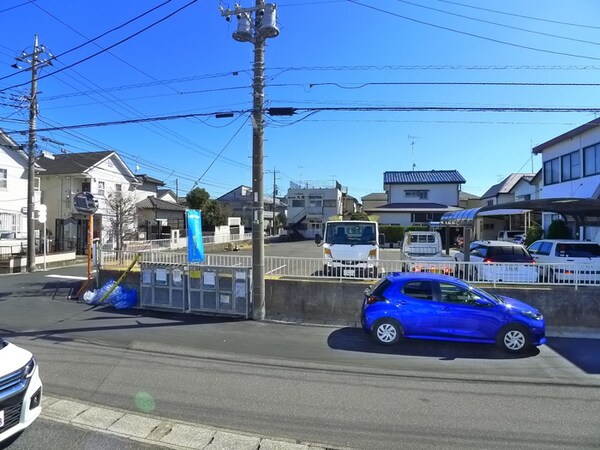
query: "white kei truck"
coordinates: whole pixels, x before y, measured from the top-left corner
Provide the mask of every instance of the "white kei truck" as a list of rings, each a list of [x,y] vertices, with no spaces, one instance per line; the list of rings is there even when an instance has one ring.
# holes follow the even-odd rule
[[[439,273],[449,275],[454,275],[455,267],[454,261],[452,257],[444,254],[441,236],[439,232],[435,231],[407,231],[404,236],[400,251],[401,255],[401,263],[402,271],[425,272]]]
[[[324,231],[324,237],[319,234],[315,234],[315,243],[323,249],[324,268],[323,272],[324,276],[368,278],[376,278],[384,271],[380,262],[380,249],[385,243],[385,236],[379,233],[378,223],[373,221],[348,220],[340,221],[326,221]]]

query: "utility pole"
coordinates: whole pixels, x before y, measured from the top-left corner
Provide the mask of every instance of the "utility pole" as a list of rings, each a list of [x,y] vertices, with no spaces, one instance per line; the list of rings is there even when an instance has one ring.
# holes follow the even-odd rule
[[[240,42],[250,42],[254,43],[253,86],[253,100],[252,123],[253,130],[252,171],[253,210],[252,225],[252,282],[253,320],[263,320],[266,314],[265,299],[264,258],[264,144],[264,51],[266,39],[276,37],[279,33],[276,22],[276,9],[275,4],[266,4],[264,0],[256,0],[254,8],[242,8],[236,4],[234,10],[221,8],[221,14],[228,22],[233,15],[238,21],[238,27],[231,37]]]
[[[37,99],[37,73],[39,69],[47,65],[51,65],[52,54],[46,51],[45,47],[38,44],[38,35],[35,35],[33,49],[31,53],[23,51],[20,57],[15,58],[19,61],[29,64],[31,67],[31,83],[29,113],[28,165],[27,211],[27,272],[33,272],[36,270],[35,261],[35,219],[34,215],[35,205],[35,200],[34,196],[35,188],[36,135]],[[20,68],[16,63],[12,67]],[[43,236],[44,241],[45,243],[45,236]]]
[[[280,172],[274,167],[273,171],[268,171],[268,173],[273,173],[273,187],[272,208],[272,214],[273,212],[272,219],[272,234],[274,234],[273,231],[275,229],[276,225],[276,190],[277,192],[276,185],[276,174]]]

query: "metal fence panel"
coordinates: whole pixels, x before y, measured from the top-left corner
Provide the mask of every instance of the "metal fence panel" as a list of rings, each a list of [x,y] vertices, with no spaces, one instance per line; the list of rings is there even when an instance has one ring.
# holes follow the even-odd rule
[[[185,279],[185,266],[166,266],[142,263],[140,267],[140,305],[144,308],[152,309],[157,308],[180,312],[186,312]]]
[[[223,267],[200,265],[190,265],[188,289],[189,306],[190,312],[201,312],[218,313],[230,315],[238,315],[248,318],[251,313],[251,269],[247,267]]]

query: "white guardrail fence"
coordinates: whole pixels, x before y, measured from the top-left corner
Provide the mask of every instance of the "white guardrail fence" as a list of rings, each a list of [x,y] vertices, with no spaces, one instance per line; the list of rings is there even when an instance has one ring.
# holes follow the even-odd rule
[[[565,263],[551,264],[495,263],[445,261],[392,261],[388,260],[372,261],[373,267],[377,267],[377,271],[353,268],[359,261],[344,261],[344,268],[327,270],[327,260],[320,258],[307,258],[264,256],[264,271],[266,276],[297,277],[315,277],[333,279],[379,279],[384,273],[410,271],[419,272],[444,273],[474,283],[546,285],[568,285],[577,287],[583,285],[600,285],[600,264],[569,264]],[[137,255],[141,254],[140,263],[150,263],[187,265],[187,254],[178,252],[134,251],[110,251],[102,250],[101,255],[101,268],[123,268],[131,264]],[[252,256],[238,254],[224,255],[206,254],[204,265],[226,267],[252,267]]]

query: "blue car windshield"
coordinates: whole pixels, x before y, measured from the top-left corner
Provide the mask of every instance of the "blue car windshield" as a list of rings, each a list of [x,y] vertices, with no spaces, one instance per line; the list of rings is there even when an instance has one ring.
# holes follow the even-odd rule
[[[470,290],[476,293],[480,293],[481,294],[485,297],[494,299],[500,303],[506,303],[504,299],[502,297],[495,294],[489,292],[483,289],[479,288],[470,287]]]

